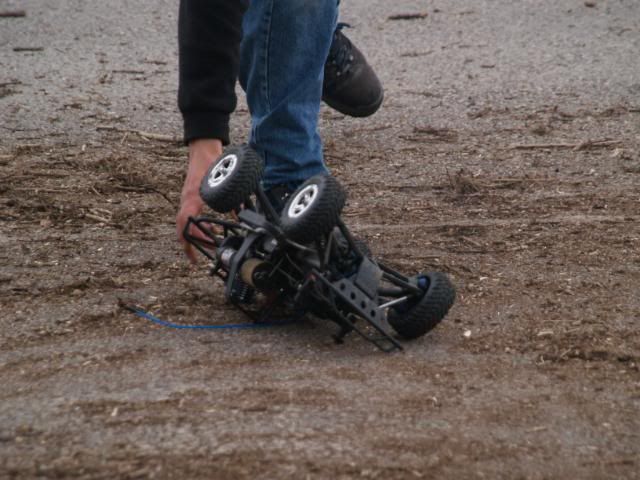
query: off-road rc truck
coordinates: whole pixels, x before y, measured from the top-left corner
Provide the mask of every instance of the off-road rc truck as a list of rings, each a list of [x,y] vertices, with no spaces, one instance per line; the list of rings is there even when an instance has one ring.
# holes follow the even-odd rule
[[[437,272],[430,272],[408,277],[374,260],[366,243],[352,235],[340,217],[347,196],[336,179],[328,175],[315,175],[289,196],[281,212],[270,201],[261,184],[263,163],[259,155],[248,146],[230,147],[209,169],[201,184],[200,195],[209,207],[219,213],[236,212],[235,220],[204,216],[190,219],[184,231],[185,238],[214,263],[211,272],[225,280],[225,297],[245,312],[257,323],[271,320],[276,311],[294,317],[311,314],[318,318],[332,320],[340,327],[334,337],[340,344],[347,334],[354,331],[384,351],[403,349],[389,327],[406,339],[417,338],[432,330],[446,315],[455,300],[455,290],[445,274]]]

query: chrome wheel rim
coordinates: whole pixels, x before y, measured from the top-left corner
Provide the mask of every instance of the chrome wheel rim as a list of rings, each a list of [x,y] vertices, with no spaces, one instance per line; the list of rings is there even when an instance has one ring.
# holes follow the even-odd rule
[[[297,218],[304,214],[313,204],[318,196],[319,187],[315,184],[310,184],[305,187],[299,192],[296,194],[291,203],[288,210],[288,216],[292,218]]]
[[[214,168],[212,170],[209,176],[208,180],[208,184],[210,188],[214,188],[218,186],[226,180],[235,168],[238,160],[237,156],[234,154],[229,154],[218,161]]]

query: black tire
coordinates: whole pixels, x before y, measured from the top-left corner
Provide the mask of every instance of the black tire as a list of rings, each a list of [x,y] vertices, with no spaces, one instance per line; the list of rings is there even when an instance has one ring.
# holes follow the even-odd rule
[[[301,243],[309,243],[329,233],[337,224],[346,201],[346,193],[337,180],[333,177],[319,173],[301,185],[289,198],[281,214],[281,220],[283,231],[291,240]]]
[[[389,323],[398,334],[407,339],[414,339],[424,335],[433,329],[444,319],[455,300],[455,288],[445,274],[438,272],[431,272],[419,275],[420,279],[426,279],[427,283],[424,295],[418,301],[389,309],[388,318]]]
[[[202,199],[209,207],[218,212],[225,213],[238,208],[251,194],[255,192],[262,177],[263,169],[263,163],[258,153],[246,145],[229,148],[216,160],[208,170],[202,181],[200,188],[200,195]]]

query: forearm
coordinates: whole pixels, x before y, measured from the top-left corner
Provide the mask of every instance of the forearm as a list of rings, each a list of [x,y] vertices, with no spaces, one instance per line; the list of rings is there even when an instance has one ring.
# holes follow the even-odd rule
[[[239,57],[239,48],[242,32],[242,17],[248,6],[247,0],[181,0],[179,16],[179,86],[178,103],[184,119],[184,137],[186,142],[201,138],[213,138],[221,140],[225,144],[229,144],[229,117],[236,107],[235,83],[238,75]]]

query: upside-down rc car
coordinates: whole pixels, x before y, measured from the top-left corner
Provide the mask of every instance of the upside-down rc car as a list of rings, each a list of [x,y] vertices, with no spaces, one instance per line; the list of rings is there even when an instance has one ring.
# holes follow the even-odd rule
[[[346,202],[346,194],[336,179],[328,175],[316,175],[308,180],[289,196],[281,212],[270,201],[261,184],[263,162],[259,155],[248,146],[230,147],[209,169],[201,184],[200,195],[209,207],[219,213],[236,212],[234,221],[208,216],[189,219],[184,231],[185,238],[214,263],[211,272],[224,280],[226,298],[247,313],[257,322],[267,322],[276,311],[285,311],[291,317],[309,314],[336,322],[340,330],[333,336],[339,343],[353,330],[385,352],[403,348],[389,327],[406,339],[417,338],[432,330],[447,314],[455,299],[455,290],[445,274],[437,272],[430,272],[408,277],[374,260],[366,243],[352,235],[339,216]]]

